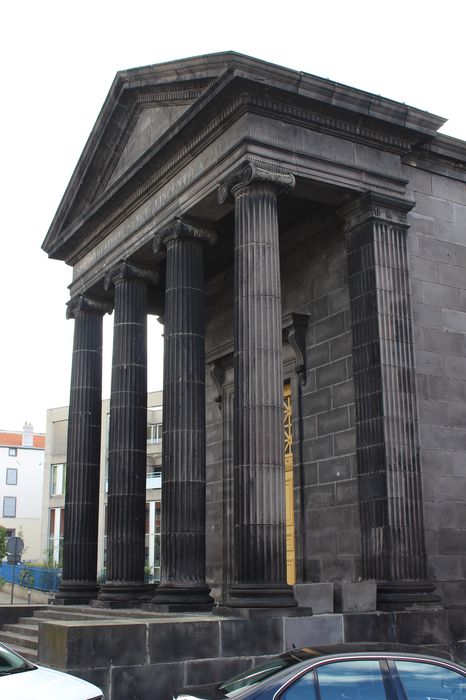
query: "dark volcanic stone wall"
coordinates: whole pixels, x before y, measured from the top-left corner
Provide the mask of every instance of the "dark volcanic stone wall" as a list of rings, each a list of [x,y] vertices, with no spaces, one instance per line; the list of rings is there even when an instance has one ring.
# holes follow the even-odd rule
[[[307,381],[303,389],[303,478],[304,492],[303,496],[305,539],[303,578],[307,582],[354,580],[360,575],[360,536],[355,451],[354,401],[351,349],[351,323],[347,282],[346,250],[344,235],[338,223],[326,227],[298,246],[285,253],[282,262],[282,295],[284,312],[297,311],[311,315],[307,336]]]
[[[406,174],[410,181],[408,188],[417,204],[409,216],[409,238],[411,290],[414,323],[424,501],[424,516],[428,562],[428,574],[436,585],[446,607],[465,604],[466,600],[466,294],[466,186],[459,176],[457,180],[407,166]],[[466,618],[464,610],[454,612],[452,619],[464,629]]]

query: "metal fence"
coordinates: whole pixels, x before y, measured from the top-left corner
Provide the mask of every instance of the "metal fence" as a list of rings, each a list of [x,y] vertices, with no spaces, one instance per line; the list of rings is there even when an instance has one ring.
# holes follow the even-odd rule
[[[13,569],[14,571],[14,583],[35,590],[51,592],[57,591],[60,583],[61,575],[61,569],[53,568],[35,567],[35,566],[22,563],[14,566],[10,564],[2,562],[0,565],[0,577],[2,577],[9,583],[13,583]]]

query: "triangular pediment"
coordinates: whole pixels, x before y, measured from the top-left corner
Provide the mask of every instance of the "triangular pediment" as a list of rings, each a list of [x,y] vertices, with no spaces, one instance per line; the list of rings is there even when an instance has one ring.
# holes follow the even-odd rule
[[[97,237],[127,210],[152,187],[156,177],[163,179],[169,169],[176,175],[181,158],[188,162],[195,151],[207,147],[214,132],[219,133],[227,120],[233,120],[245,110],[245,100],[250,98],[251,112],[277,114],[280,121],[297,120],[318,130],[342,133],[346,136],[390,145],[391,139],[406,136],[407,144],[431,137],[444,121],[439,117],[331,81],[231,52],[224,52],[134,69],[118,73],[71,179],[42,247],[52,257],[63,259],[71,264],[90,249]]]
[[[126,135],[126,142],[121,150],[121,154],[116,161],[113,170],[106,184],[110,186],[134,165],[139,158],[143,156],[147,151],[177,120],[186,110],[191,102],[179,104],[166,104],[155,106],[143,105],[138,111],[135,116],[134,122]]]

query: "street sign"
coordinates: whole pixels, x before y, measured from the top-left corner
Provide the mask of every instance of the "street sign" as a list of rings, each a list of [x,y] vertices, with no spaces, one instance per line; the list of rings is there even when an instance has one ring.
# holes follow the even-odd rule
[[[20,554],[16,555],[12,555],[8,554],[7,557],[7,564],[17,564],[21,563],[21,556]]]
[[[22,539],[18,537],[11,537],[7,540],[6,545],[7,549],[7,553],[12,556],[18,556],[23,552],[24,548],[24,543]]]

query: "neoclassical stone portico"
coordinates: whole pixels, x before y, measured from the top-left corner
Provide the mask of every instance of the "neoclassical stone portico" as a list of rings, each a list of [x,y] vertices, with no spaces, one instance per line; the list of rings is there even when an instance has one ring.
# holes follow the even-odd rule
[[[423,469],[419,422],[423,420],[419,391],[427,391],[428,381],[418,371],[426,329],[417,325],[425,295],[437,293],[410,276],[410,261],[425,243],[414,238],[436,218],[416,189],[429,167],[455,170],[461,149],[436,134],[444,120],[420,110],[233,53],[164,64],[119,75],[43,247],[73,267],[69,316],[75,318],[75,355],[72,378],[63,582],[57,600],[87,602],[100,607],[138,607],[162,612],[210,611],[215,603],[232,615],[261,608],[258,614],[293,615],[298,602],[292,584],[335,587],[368,583],[378,592],[370,611],[439,604],[435,580],[451,592],[432,533],[436,527],[436,473]],[[164,323],[161,579],[156,587],[144,584],[147,356],[147,315],[157,315]],[[96,584],[97,487],[102,313],[115,309],[109,434],[106,581]],[[288,468],[285,476],[283,397],[288,396]],[[293,323],[302,324],[298,344]]]

